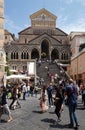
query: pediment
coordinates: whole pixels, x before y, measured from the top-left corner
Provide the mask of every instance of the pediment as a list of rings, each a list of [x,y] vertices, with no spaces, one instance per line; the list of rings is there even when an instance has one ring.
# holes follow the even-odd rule
[[[47,10],[43,8],[43,9],[40,10],[36,12],[30,16],[31,20],[33,19],[37,20],[35,19],[42,20],[47,19],[52,20],[52,19],[56,20],[57,17],[53,14]]]
[[[37,44],[41,44],[39,43],[46,39],[50,42],[51,42],[51,44],[55,45],[53,44],[57,45],[61,45],[62,43],[58,40],[53,37],[52,37],[46,33],[45,33],[41,35],[40,35],[35,38],[31,40],[30,40],[28,44],[32,44],[30,45]]]

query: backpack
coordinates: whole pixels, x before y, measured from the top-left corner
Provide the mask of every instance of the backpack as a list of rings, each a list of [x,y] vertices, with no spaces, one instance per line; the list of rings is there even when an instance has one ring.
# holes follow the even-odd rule
[[[68,99],[67,104],[71,103],[69,104],[77,106],[77,89],[74,85],[74,84],[71,85],[73,86],[69,88],[67,92],[67,101]]]

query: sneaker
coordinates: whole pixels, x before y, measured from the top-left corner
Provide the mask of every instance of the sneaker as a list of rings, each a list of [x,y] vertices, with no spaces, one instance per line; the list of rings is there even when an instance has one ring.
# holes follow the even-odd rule
[[[69,128],[74,128],[74,125],[73,124],[69,124],[68,127]]]
[[[78,130],[79,126],[79,124],[78,124],[73,128],[77,130]]]
[[[52,104],[51,108],[55,107],[53,106]]]
[[[12,110],[15,110],[16,108],[15,104],[13,107],[12,105]]]

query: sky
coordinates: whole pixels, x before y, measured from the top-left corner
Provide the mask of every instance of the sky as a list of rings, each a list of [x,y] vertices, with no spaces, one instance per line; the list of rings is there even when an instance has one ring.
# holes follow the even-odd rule
[[[18,33],[31,25],[30,16],[31,15],[36,12],[43,8],[44,8],[53,14],[57,16],[56,25],[56,27],[62,30],[66,33],[69,34],[71,32],[76,31],[81,32],[85,32],[85,0],[4,0],[4,9],[5,25],[5,29],[6,29],[13,34],[15,34],[18,38]]]

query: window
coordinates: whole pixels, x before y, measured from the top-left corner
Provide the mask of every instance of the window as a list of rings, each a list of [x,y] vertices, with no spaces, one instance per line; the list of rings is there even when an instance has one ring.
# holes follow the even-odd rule
[[[13,66],[13,70],[16,70],[17,67],[15,66]]]
[[[80,44],[81,44],[85,43],[85,39],[81,37],[80,39],[79,37],[79,40]]]
[[[12,52],[11,55],[11,59],[18,59],[18,52]]]
[[[5,39],[7,39],[7,36],[5,36]]]

